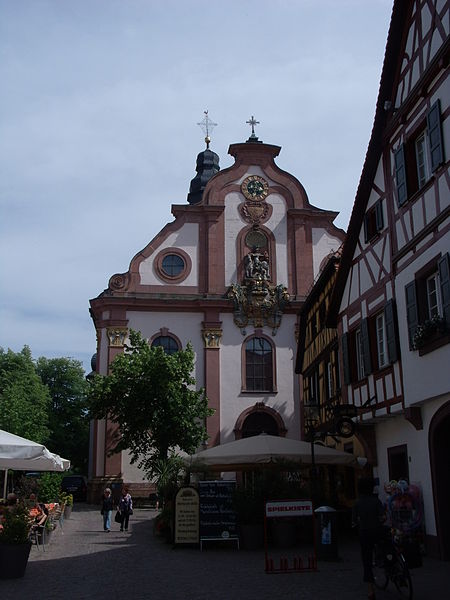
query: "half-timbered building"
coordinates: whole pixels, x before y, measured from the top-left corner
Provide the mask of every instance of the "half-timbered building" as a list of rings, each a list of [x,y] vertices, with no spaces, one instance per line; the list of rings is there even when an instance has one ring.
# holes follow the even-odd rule
[[[208,148],[197,157],[197,176],[192,180],[187,203],[172,206],[174,221],[166,225],[147,246],[132,258],[128,272],[111,276],[107,289],[90,303],[98,340],[96,370],[105,375],[114,356],[123,351],[130,329],[138,330],[153,345],[162,345],[167,352],[173,352],[191,343],[196,356],[194,376],[199,387],[204,387],[214,414],[207,422],[208,444],[212,446],[263,432],[300,439],[300,382],[294,370],[298,312],[324,258],[341,246],[345,233],[332,224],[338,213],[311,206],[301,182],[274,164],[281,147],[262,143],[253,132],[247,142],[230,145],[229,152],[236,160],[230,168],[219,171],[219,156]],[[115,428],[107,421],[97,421],[92,424],[90,486],[113,478],[135,486],[143,485],[143,476],[130,462],[126,453],[109,454]]]
[[[396,0],[394,4],[372,133],[342,255],[331,302],[328,324],[339,326],[343,399],[358,410],[357,432],[375,469],[383,494],[383,483],[403,479],[422,488],[426,537],[429,550],[443,558],[450,558],[450,471],[447,466],[450,453],[450,293],[449,270],[450,230],[449,156],[450,152],[449,3],[443,0]]]
[[[303,418],[303,428],[306,434],[334,432],[336,428],[335,417],[339,409],[341,393],[337,328],[327,326],[326,319],[332,290],[333,290],[339,262],[338,253],[333,253],[326,261],[300,312],[299,337],[298,350],[296,360],[296,372],[301,374],[303,387],[302,392],[301,406]]]

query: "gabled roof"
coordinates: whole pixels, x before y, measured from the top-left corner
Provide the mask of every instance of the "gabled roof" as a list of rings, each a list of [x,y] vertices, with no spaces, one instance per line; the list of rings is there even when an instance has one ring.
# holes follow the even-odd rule
[[[405,42],[404,39],[407,32],[408,19],[414,4],[414,0],[395,0],[394,2],[383,65],[377,102],[373,127],[360,180],[358,187],[345,241],[342,250],[340,266],[328,313],[327,323],[331,328],[336,326],[341,301],[357,244],[373,182],[383,148],[384,132],[391,112],[384,107],[386,102],[394,103],[395,84],[401,60],[401,50]]]

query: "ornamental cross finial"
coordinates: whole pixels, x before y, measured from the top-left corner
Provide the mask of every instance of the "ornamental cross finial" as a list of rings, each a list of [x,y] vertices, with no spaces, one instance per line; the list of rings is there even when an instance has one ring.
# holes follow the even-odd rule
[[[211,139],[209,134],[211,133],[213,129],[217,124],[210,120],[209,116],[208,115],[208,110],[205,110],[204,113],[205,116],[201,122],[197,123],[201,128],[205,135],[205,140],[207,147],[208,150]]]
[[[252,115],[251,119],[245,122],[250,125],[251,125],[252,129],[252,133],[251,136],[252,138],[256,137],[254,129],[255,125],[257,125],[261,123],[255,119],[253,115]]]

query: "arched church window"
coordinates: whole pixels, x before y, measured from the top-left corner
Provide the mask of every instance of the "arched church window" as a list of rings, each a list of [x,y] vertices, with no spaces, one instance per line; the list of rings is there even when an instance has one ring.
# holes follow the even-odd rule
[[[156,347],[161,346],[166,354],[171,355],[179,350],[179,346],[177,342],[173,337],[169,336],[158,336],[152,341],[151,346]]]
[[[183,258],[177,254],[167,254],[162,261],[162,269],[165,274],[170,277],[176,277],[180,275],[184,271],[185,267],[185,263]]]
[[[274,387],[273,366],[273,349],[271,344],[265,337],[254,337],[249,339],[245,345],[245,391],[273,391]]]

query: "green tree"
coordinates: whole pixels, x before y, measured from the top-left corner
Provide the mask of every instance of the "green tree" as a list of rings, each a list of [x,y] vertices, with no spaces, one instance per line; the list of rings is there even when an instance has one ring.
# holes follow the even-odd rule
[[[143,468],[149,477],[158,476],[161,467],[160,460],[166,461],[176,446],[188,453],[194,452],[207,438],[205,419],[214,412],[208,408],[208,402],[204,390],[194,390],[195,380],[191,374],[194,367],[194,354],[190,344],[183,350],[170,355],[164,353],[163,347],[151,347],[138,332],[130,331],[130,344],[124,353],[117,356],[111,364],[111,375],[98,376],[93,379],[89,397],[92,418],[103,418],[107,415],[110,420],[119,425],[120,430],[114,451],[129,450],[132,462]]]
[[[48,416],[48,410],[50,403],[50,397],[48,389],[42,382],[36,371],[29,347],[25,345],[21,352],[16,353],[11,350],[5,351],[0,347],[0,428],[12,433],[32,440],[39,443],[44,443],[49,439]]]
[[[51,409],[49,413],[49,419],[50,437],[52,441],[52,450],[71,461],[71,467],[82,474],[87,472],[89,437],[89,423],[87,398],[88,386],[81,361],[66,357],[49,359],[41,356],[36,363],[36,370],[42,381],[49,389],[51,400]]]

